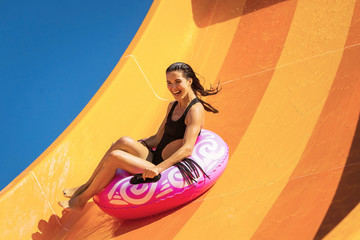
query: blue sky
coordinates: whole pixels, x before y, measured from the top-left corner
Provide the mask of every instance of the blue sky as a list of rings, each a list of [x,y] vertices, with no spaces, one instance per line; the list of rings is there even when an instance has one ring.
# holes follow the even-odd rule
[[[122,0],[100,1],[54,1],[36,0],[32,1],[18,0],[1,0],[0,5],[0,79],[1,83],[0,106],[0,145],[2,170],[0,176],[0,190],[6,186],[39,156],[68,126],[87,104],[111,72],[133,38],[152,4],[151,0],[136,0],[128,1]]]

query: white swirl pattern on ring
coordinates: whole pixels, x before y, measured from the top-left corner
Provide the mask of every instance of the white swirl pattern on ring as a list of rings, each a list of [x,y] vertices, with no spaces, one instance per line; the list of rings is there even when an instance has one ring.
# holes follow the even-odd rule
[[[214,166],[217,162],[218,159],[225,155],[226,150],[224,146],[219,145],[215,140],[215,136],[209,132],[205,130],[202,133],[203,139],[195,145],[192,155],[191,155],[194,160],[206,171],[204,172],[209,172]]]
[[[123,199],[129,203],[134,205],[138,205],[146,203],[154,195],[157,185],[157,183],[152,183],[150,184],[140,184],[142,185],[138,190],[137,188],[141,185],[134,186],[136,185],[129,185],[123,184],[120,189],[120,194],[123,198]],[[134,197],[129,196],[130,194],[128,193],[133,193]],[[142,194],[147,191],[145,195],[141,197]],[[141,198],[136,198],[136,196],[140,197]]]

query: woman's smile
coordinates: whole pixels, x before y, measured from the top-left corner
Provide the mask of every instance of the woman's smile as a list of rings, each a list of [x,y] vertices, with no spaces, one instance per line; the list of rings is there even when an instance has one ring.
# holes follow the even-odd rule
[[[182,91],[175,91],[173,92],[174,96],[178,97],[179,95],[180,97],[180,95]]]

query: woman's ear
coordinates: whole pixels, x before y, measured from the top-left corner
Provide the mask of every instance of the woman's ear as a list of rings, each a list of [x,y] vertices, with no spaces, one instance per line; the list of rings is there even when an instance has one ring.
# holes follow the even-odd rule
[[[188,78],[188,80],[190,84],[191,87],[193,80],[192,78]]]

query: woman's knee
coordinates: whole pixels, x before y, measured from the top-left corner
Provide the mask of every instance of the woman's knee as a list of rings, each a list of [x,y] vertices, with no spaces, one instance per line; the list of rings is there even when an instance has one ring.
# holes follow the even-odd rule
[[[106,166],[112,166],[116,164],[117,165],[124,159],[123,155],[123,151],[121,150],[114,150],[110,152],[108,158],[104,159],[104,163],[102,163]]]
[[[115,148],[120,149],[122,148],[125,149],[129,147],[133,144],[134,140],[130,137],[124,136],[120,138],[114,143]]]

